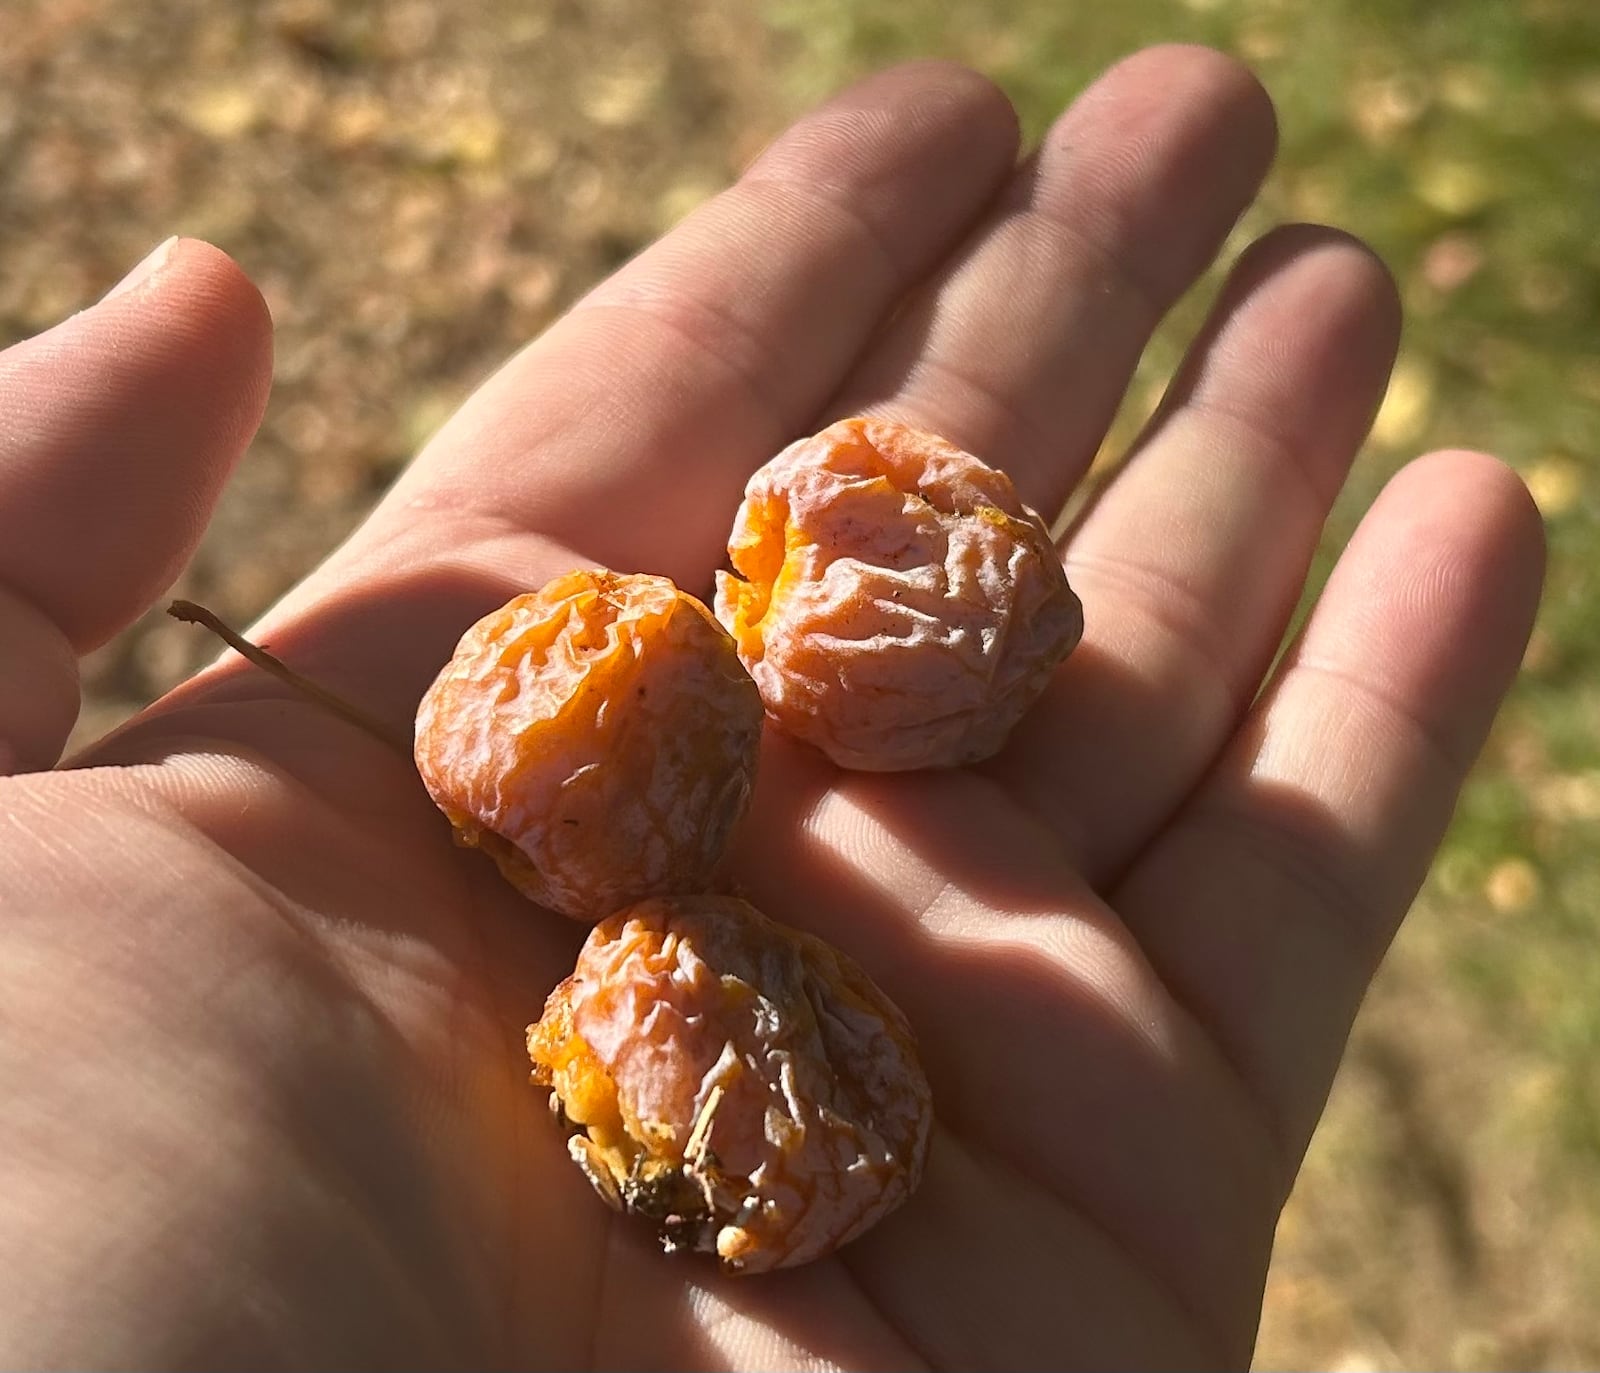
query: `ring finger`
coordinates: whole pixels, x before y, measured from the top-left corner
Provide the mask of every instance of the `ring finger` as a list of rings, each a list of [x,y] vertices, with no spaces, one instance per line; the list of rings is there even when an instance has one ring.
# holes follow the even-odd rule
[[[994,766],[1062,836],[1091,883],[1115,873],[1176,806],[1224,742],[1256,692],[1294,610],[1323,524],[1382,394],[1398,338],[1400,312],[1390,276],[1368,251],[1335,231],[1299,226],[1273,232],[1244,256],[1161,408],[1133,455],[1070,537],[1065,554],[1069,575],[1086,608],[1085,639]]]

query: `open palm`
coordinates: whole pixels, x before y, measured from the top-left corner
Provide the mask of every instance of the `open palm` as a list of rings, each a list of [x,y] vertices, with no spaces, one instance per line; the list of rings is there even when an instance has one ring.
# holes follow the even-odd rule
[[[20,775],[0,782],[0,1360],[8,1365],[1157,1366],[1248,1362],[1272,1234],[1367,981],[1424,872],[1527,635],[1542,568],[1538,522],[1514,476],[1482,455],[1433,454],[1399,474],[1365,520],[1299,641],[1273,666],[1325,517],[1382,391],[1399,329],[1393,286],[1368,252],[1330,229],[1276,230],[1243,255],[1182,372],[1130,458],[1062,544],[1086,617],[1085,640],[997,760],[944,774],[851,775],[772,735],[732,876],[770,915],[819,932],[857,957],[911,1016],[934,1087],[938,1121],[922,1190],[875,1232],[813,1267],[745,1281],[662,1255],[588,1193],[527,1074],[521,1039],[584,931],[517,898],[479,855],[457,851],[405,758],[229,655],[80,760],[49,772],[77,701],[72,657],[132,620],[171,579],[259,416],[271,362],[260,297],[215,249],[181,241],[152,275],[0,360],[0,737]],[[736,185],[593,293],[479,390],[351,540],[255,631],[298,669],[405,729],[425,685],[478,614],[575,563],[660,572],[705,593],[746,475],[792,438],[846,412],[888,411],[1001,464],[1046,517],[1063,507],[1100,441],[1152,326],[1211,259],[1263,176],[1274,145],[1271,107],[1248,73],[1210,51],[1146,51],[1103,76],[1019,166],[1010,107],[972,73],[926,64],[875,77],[790,129]]]

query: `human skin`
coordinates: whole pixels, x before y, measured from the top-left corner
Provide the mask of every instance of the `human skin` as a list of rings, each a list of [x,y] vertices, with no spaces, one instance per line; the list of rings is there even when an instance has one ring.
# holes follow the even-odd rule
[[[228,654],[65,770],[51,770],[77,704],[73,660],[151,605],[181,564],[260,415],[270,376],[269,322],[255,289],[216,249],[183,240],[139,283],[0,358],[0,748],[21,772],[0,787],[0,1362],[8,1366],[1216,1366],[1249,1360],[1274,1224],[1322,1107],[1357,1004],[1427,867],[1526,640],[1542,577],[1541,525],[1517,478],[1484,454],[1431,453],[1398,473],[1363,520],[1297,643],[1273,666],[1321,527],[1384,386],[1399,327],[1394,287],[1369,252],[1332,229],[1280,228],[1244,253],[1162,410],[1062,548],[1086,614],[1085,639],[996,760],[942,774],[852,775],[771,734],[734,868],[753,902],[856,956],[916,1026],[938,1112],[923,1187],[901,1210],[831,1259],[745,1281],[663,1256],[592,1197],[528,1078],[522,1031],[570,965],[583,929],[518,898],[480,854],[457,851],[408,760]],[[650,569],[706,596],[745,477],[789,440],[845,413],[890,413],[1000,464],[1048,517],[1081,479],[1151,327],[1215,253],[1270,162],[1270,103],[1248,73],[1214,52],[1161,47],[1123,61],[1086,92],[1019,166],[1012,110],[973,73],[929,63],[878,74],[799,122],[729,190],[595,291],[470,398],[353,538],[255,627],[280,657],[403,730],[458,635],[493,605],[576,564]]]

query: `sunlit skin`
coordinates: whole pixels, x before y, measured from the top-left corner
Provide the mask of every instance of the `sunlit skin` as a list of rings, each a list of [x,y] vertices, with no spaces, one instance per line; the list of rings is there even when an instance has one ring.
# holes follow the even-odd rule
[[[1331,229],[1274,231],[1243,254],[1162,410],[1063,546],[1085,636],[1000,756],[971,771],[853,775],[770,733],[735,866],[742,889],[769,915],[827,937],[863,963],[915,1026],[937,1106],[926,1176],[915,1198],[832,1259],[744,1280],[668,1258],[594,1198],[529,1077],[522,1032],[572,962],[583,927],[526,903],[481,854],[458,849],[407,758],[230,654],[66,770],[51,771],[77,702],[73,660],[153,605],[182,563],[260,416],[270,377],[269,321],[254,287],[219,251],[184,240],[143,281],[0,358],[0,748],[20,775],[0,782],[0,1362],[9,1366],[346,1365],[1030,1367],[1244,1364],[1250,1354],[1274,1222],[1321,1109],[1359,998],[1426,869],[1526,639],[1542,576],[1540,522],[1515,476],[1484,454],[1427,454],[1398,474],[1363,520],[1298,643],[1272,667],[1322,525],[1385,384],[1399,326],[1394,287],[1370,253]],[[1271,161],[1272,109],[1251,76],[1216,53],[1167,47],[1126,60],[1090,89],[1018,168],[1013,112],[987,82],[929,64],[879,74],[806,118],[716,198],[504,366],[437,436],[353,539],[253,628],[276,654],[401,730],[463,629],[511,595],[578,565],[658,572],[707,597],[745,478],[790,440],[846,413],[892,413],[1007,469],[1025,502],[1050,518],[1086,470],[1151,327],[1214,255]]]

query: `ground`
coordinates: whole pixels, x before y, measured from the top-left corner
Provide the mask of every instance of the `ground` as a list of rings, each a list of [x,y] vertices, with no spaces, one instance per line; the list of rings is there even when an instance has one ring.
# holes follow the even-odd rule
[[[1116,6],[851,0],[405,0],[266,0],[250,6],[178,0],[156,8],[95,0],[8,0],[0,60],[0,344],[33,333],[91,301],[161,238],[176,231],[211,238],[235,255],[265,290],[278,328],[277,382],[268,420],[177,592],[247,622],[338,541],[470,386],[591,283],[729,179],[787,118],[856,71],[931,51],[971,61],[1007,86],[1032,133],[1103,63],[1140,44],[1177,37],[1215,43],[1256,66],[1279,104],[1285,151],[1262,204],[1230,248],[1279,218],[1330,220],[1370,238],[1400,277],[1410,322],[1397,374],[1347,499],[1329,526],[1331,550],[1397,462],[1432,445],[1489,446],[1519,466],[1547,517],[1555,560],[1527,668],[1465,799],[1447,847],[1359,1022],[1350,1055],[1282,1226],[1257,1361],[1263,1366],[1471,1368],[1600,1365],[1600,1078],[1600,969],[1591,922],[1600,897],[1600,496],[1594,467],[1600,434],[1600,238],[1591,231],[1600,185],[1600,13],[1590,0],[1345,0],[1125,0]],[[197,665],[212,650],[195,631],[153,615],[88,661],[82,738],[101,732]],[[1150,406],[1212,284],[1206,283],[1156,342],[1105,454],[1109,461]]]

